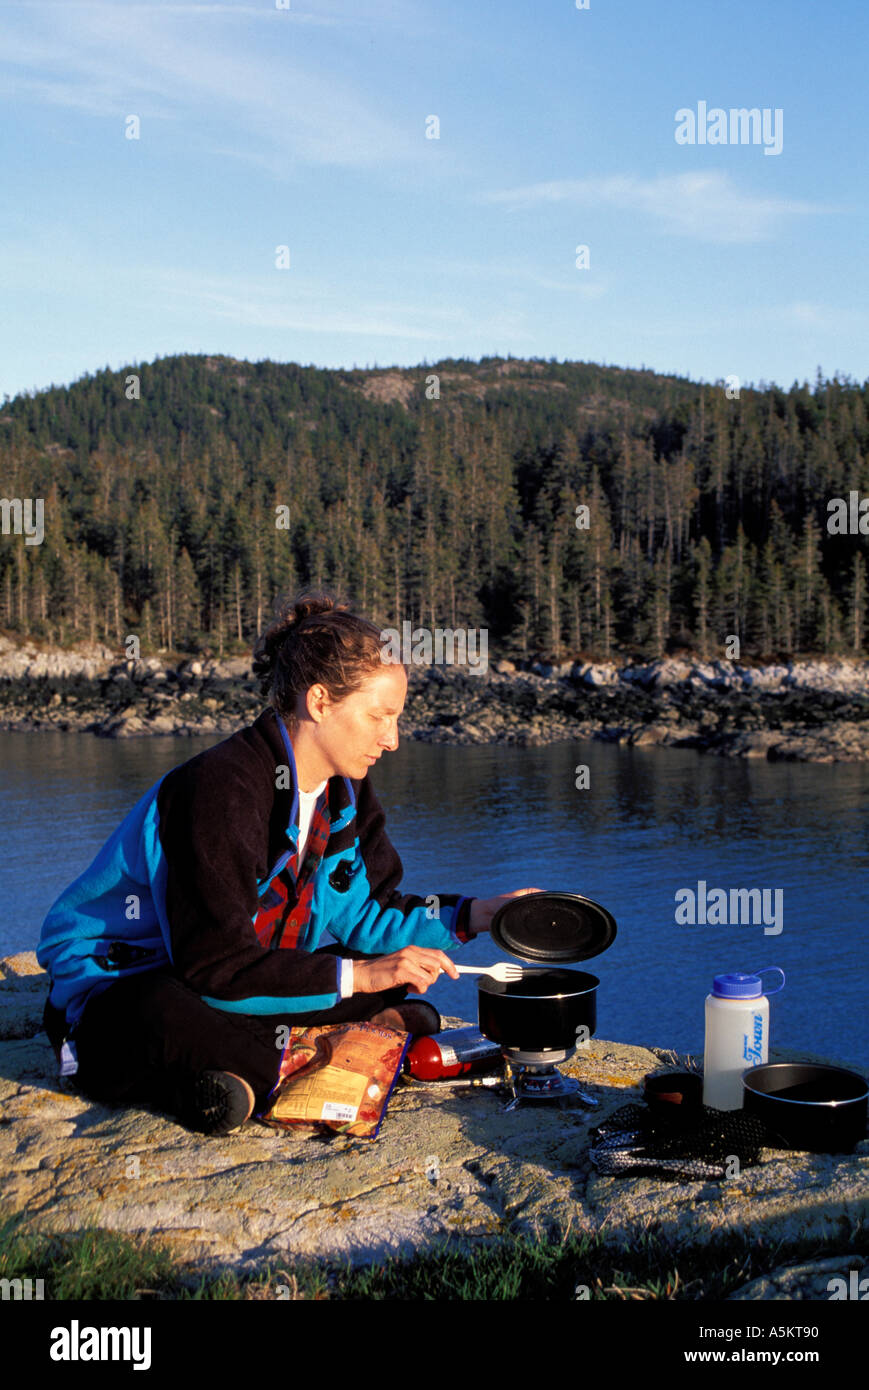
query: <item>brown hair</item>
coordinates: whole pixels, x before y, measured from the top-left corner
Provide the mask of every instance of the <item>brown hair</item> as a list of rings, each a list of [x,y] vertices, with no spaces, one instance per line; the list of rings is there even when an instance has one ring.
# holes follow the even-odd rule
[[[350,607],[325,590],[306,590],[294,596],[287,595],[277,601],[275,619],[257,641],[253,655],[253,672],[261,681],[261,690],[289,726],[297,724],[296,706],[298,695],[303,696],[313,684],[323,684],[332,700],[337,701],[358,690],[367,677],[383,669],[381,631],[374,623],[350,611]]]

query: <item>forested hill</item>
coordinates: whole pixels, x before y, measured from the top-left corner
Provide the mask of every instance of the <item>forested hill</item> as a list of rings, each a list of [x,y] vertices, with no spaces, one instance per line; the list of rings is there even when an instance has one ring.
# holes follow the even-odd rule
[[[224,653],[250,644],[268,618],[275,592],[308,582],[336,587],[382,625],[488,628],[492,654],[659,653],[682,646],[717,656],[736,634],[744,657],[866,651],[866,535],[828,532],[829,500],[869,497],[868,384],[818,379],[812,387],[727,390],[654,373],[584,364],[490,358],[403,369],[337,371],[185,354],[86,377],[72,385],[19,396],[0,407],[0,496],[5,499],[0,544],[0,628],[61,643],[85,636],[117,644],[134,632],[148,648]],[[44,499],[44,540],[30,544],[14,531],[15,499]]]

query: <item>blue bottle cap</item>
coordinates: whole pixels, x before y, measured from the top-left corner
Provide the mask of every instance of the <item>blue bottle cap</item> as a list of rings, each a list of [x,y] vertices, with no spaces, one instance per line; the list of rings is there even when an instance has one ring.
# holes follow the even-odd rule
[[[761,996],[763,992],[761,979],[758,974],[736,973],[716,975],[713,982],[713,996],[721,998],[747,999]]]

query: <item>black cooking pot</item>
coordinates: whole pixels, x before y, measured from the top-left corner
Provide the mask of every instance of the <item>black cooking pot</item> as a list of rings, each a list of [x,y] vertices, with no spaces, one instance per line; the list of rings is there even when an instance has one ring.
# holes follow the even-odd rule
[[[478,1016],[481,1033],[504,1048],[525,1052],[560,1051],[576,1048],[579,1027],[587,1028],[587,1036],[593,1036],[596,1026],[596,991],[600,982],[597,977],[588,973],[559,967],[525,968],[521,980],[509,983],[498,982],[490,976],[481,976],[478,987]]]
[[[762,1120],[780,1147],[815,1152],[850,1152],[866,1134],[868,1086],[865,1078],[853,1071],[824,1064],[794,1063],[766,1063],[752,1068],[743,1075],[744,1110]]]

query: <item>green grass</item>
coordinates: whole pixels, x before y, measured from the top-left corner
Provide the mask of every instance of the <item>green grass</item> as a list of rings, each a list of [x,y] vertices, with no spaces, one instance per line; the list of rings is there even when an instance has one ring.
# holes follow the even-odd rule
[[[585,1287],[591,1300],[714,1300],[724,1298],[741,1285],[783,1264],[838,1255],[859,1257],[869,1255],[869,1238],[859,1226],[847,1236],[769,1244],[733,1233],[706,1247],[676,1249],[656,1236],[644,1235],[618,1249],[598,1236],[579,1235],[537,1240],[508,1236],[470,1251],[442,1244],[407,1260],[392,1258],[354,1270],[349,1264],[294,1262],[289,1269],[270,1264],[247,1276],[193,1274],[157,1241],[100,1230],[48,1236],[25,1232],[23,1218],[15,1215],[0,1222],[0,1278],[43,1278],[46,1300],[262,1300],[282,1298],[320,1300],[487,1300],[576,1301],[578,1285]]]

